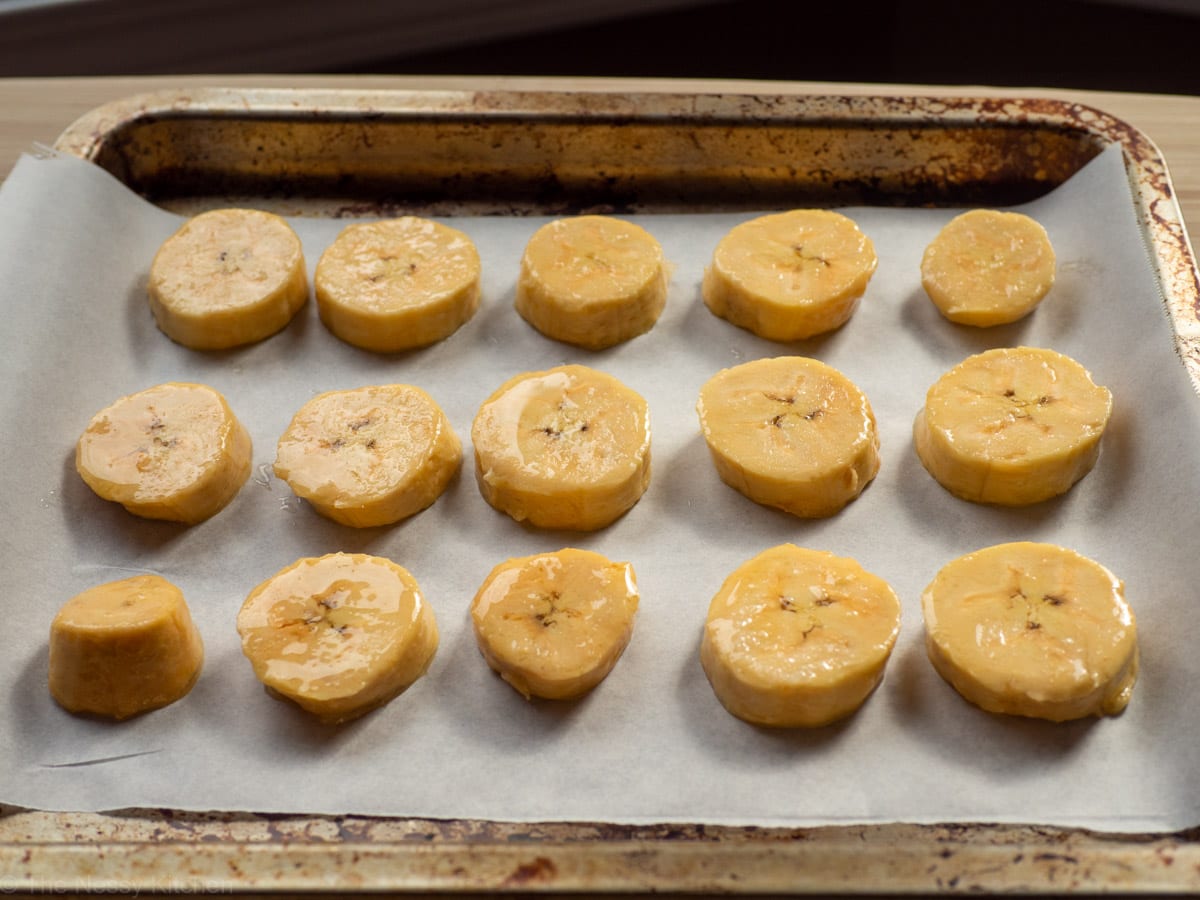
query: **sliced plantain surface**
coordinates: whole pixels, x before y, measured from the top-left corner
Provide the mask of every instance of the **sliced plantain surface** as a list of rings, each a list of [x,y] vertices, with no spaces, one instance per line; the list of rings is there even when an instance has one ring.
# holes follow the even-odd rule
[[[310,400],[296,413],[278,443],[274,472],[321,514],[339,523],[355,527],[368,527],[392,524],[427,508],[441,495],[461,466],[462,445],[441,408],[426,392],[412,385],[393,384],[322,393]]]
[[[921,263],[922,283],[930,299],[946,319],[961,324],[986,327],[1013,322],[1031,313],[1050,290],[1055,280],[1056,257],[1047,232],[1037,221],[1023,214],[978,208],[961,214],[950,221],[926,248]]]
[[[522,373],[508,380],[481,405],[472,425],[476,476],[480,491],[489,504],[517,520],[537,527],[589,531],[612,523],[637,503],[649,484],[651,435],[647,401],[613,376],[585,366],[567,365],[544,371]]]
[[[714,314],[767,339],[777,341],[797,341],[839,328],[853,315],[876,268],[877,258],[872,242],[849,217],[829,210],[803,209],[761,216],[735,226],[718,242],[710,266],[705,270],[702,287],[703,300]]]
[[[121,398],[95,415],[77,442],[75,462],[80,477],[102,498],[122,504],[130,512],[138,516],[194,524],[214,515],[230,502],[250,475],[252,449],[250,436],[219,392],[203,384],[169,382]]]
[[[49,690],[56,701],[66,710],[114,718],[120,720],[173,703],[188,694],[200,675],[204,657],[203,643],[180,589],[159,575],[141,575],[92,587],[70,599],[57,613],[51,625],[49,648]]]
[[[776,727],[817,727],[839,720],[855,712],[880,683],[900,628],[901,606],[889,584],[864,570],[855,560],[786,543],[766,550],[739,566],[726,580],[710,604],[701,642],[701,663],[715,694],[730,713],[750,723]]]
[[[1125,598],[1122,582],[1102,565],[1069,549],[1045,543],[1019,542],[989,547],[953,560],[942,569],[921,595],[928,655],[936,670],[966,699],[987,711],[1059,721],[1120,713],[1129,703],[1137,675],[1139,662],[1135,616]]]
[[[415,579],[406,569],[385,558],[360,554],[333,553],[317,558],[302,558],[252,589],[236,618],[243,651],[258,678],[276,696],[290,700],[329,725],[349,721],[385,704],[424,675],[438,648],[439,635],[434,614]]]
[[[756,360],[717,372],[701,389],[697,406],[701,429],[721,480],[756,502],[803,517],[823,517],[833,515],[858,496],[880,469],[879,442],[873,410],[863,392],[841,372],[815,359],[804,357],[776,357]]]
[[[332,333],[349,344],[374,352],[394,352],[427,346],[448,337],[474,316],[479,306],[481,266],[478,251],[466,233],[426,218],[410,216],[352,225],[345,228],[320,257],[313,277],[320,319]]]
[[[1088,370],[1071,358],[1046,348],[997,348],[970,357],[943,375],[927,392],[926,402],[913,423],[914,446],[923,465],[942,486],[960,498],[975,502],[1011,506],[1029,505],[1064,493],[1093,468],[1099,456],[1101,439],[1111,414],[1112,396],[1107,389],[1094,383]]]
[[[639,597],[634,571],[630,563],[614,562],[596,552],[567,548],[560,551],[507,560],[493,569],[473,599],[471,614],[475,634],[481,653],[491,668],[523,696],[550,699],[571,699],[589,692],[611,672],[631,639]]]
[[[647,230],[623,220],[605,216],[586,215],[552,221],[536,230],[523,253],[514,306],[525,320],[547,337],[593,350],[613,346],[649,331],[656,323],[666,304],[668,277],[659,243]]]
[[[307,301],[308,280],[301,242],[288,223],[278,216],[254,209],[212,209],[190,219],[159,248],[151,264],[148,285],[150,305],[159,328],[177,343],[198,350],[225,349],[261,340],[282,330]]]

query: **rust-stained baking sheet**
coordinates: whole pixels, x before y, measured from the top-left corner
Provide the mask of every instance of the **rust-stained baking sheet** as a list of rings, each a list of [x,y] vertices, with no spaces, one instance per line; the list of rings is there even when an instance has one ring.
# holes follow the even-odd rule
[[[481,92],[176,91],[109,104],[84,117],[59,140],[59,148],[94,160],[156,201],[180,212],[220,205],[239,194],[253,204],[306,215],[731,211],[789,205],[1006,205],[1036,199],[1110,146],[1123,152],[1137,238],[1148,250],[1154,291],[1162,289],[1184,363],[1194,373],[1199,279],[1164,163],[1153,145],[1135,129],[1097,110],[1053,101]],[[812,828],[715,826],[677,820],[658,826],[124,810],[109,814],[25,811],[0,804],[0,890],[315,890],[328,886],[376,891],[522,889],[527,891],[872,892],[1013,890],[1019,892],[1177,891],[1194,887],[1200,866],[1193,830],[1163,835],[1047,826],[1031,807],[1014,821],[1029,825],[984,824],[987,811],[968,809],[951,825],[845,824]],[[1163,590],[1188,558],[1175,516],[1128,527],[1109,505],[1095,519],[1093,531],[1139,560],[1151,548],[1151,593],[1158,599],[1139,603],[1143,630],[1158,627],[1158,643],[1172,646],[1185,638],[1173,624],[1148,625],[1140,605],[1170,602]],[[1107,809],[1150,808],[1168,780],[1187,807],[1184,763],[1156,744],[1161,727],[1177,728],[1179,706],[1154,717],[1135,753],[1113,763],[1131,776]],[[27,442],[79,426],[65,421],[75,400],[52,396],[20,370],[22,358],[75,367],[79,360],[51,337],[54,328],[31,338],[31,349],[0,356],[7,381],[45,400],[21,438],[4,444],[6,462]],[[1062,772],[1044,779],[1049,794],[1080,775],[1070,765],[1113,722],[1072,726],[1086,737],[1050,749],[1030,767],[1003,758],[991,732],[976,735],[970,768],[984,766],[1000,795],[1030,769]],[[1162,330],[1149,322],[1162,300],[1148,295],[1139,301],[1136,334],[1106,325],[1161,406],[1141,418],[1189,408],[1159,350],[1147,357],[1139,329]],[[950,791],[965,769],[939,760],[935,772],[898,767],[888,742],[873,748],[872,768],[896,768],[895,780],[917,780],[930,794]],[[5,563],[29,595],[45,593],[44,569],[63,564],[54,547],[18,555],[12,540],[2,546]],[[36,494],[23,485],[30,520],[66,517],[60,501],[71,480],[67,451],[57,460],[60,485]],[[109,293],[126,294],[130,331],[118,340],[127,351],[148,333],[136,290],[109,281]],[[927,689],[931,672],[914,647],[894,660],[885,690],[915,673]],[[292,360],[294,351],[320,329],[310,309],[306,323],[275,339],[274,358]],[[138,762],[116,774],[100,757],[91,784],[119,780],[140,790],[145,786]],[[1156,438],[1152,458],[1188,458],[1190,434]],[[11,696],[38,692],[40,662],[32,649]],[[112,513],[67,549],[72,555],[121,520]],[[915,546],[924,532],[950,527],[914,516],[905,529]],[[698,308],[694,282],[683,291],[693,329],[708,315]],[[91,235],[131,226],[107,215],[82,229]],[[804,767],[811,755],[776,741],[788,766]],[[1194,672],[1172,667],[1165,679],[1172,692],[1194,679]],[[718,330],[719,346],[733,352],[749,339]],[[60,295],[61,272],[48,261],[43,279]],[[1061,333],[1091,335],[1097,323],[1067,323]],[[504,324],[512,285],[488,322]],[[199,783],[187,765],[176,770],[175,786]],[[85,786],[69,808],[90,808],[95,795]],[[0,752],[11,760],[14,733],[0,731]],[[78,303],[87,319],[100,279]],[[456,490],[476,500],[468,469]],[[155,554],[181,543],[168,536],[150,548]],[[244,361],[225,374],[248,383]],[[26,238],[33,256],[44,260],[37,238]],[[1101,296],[1124,295],[1103,278]],[[217,572],[230,556],[196,567]],[[1014,735],[1028,734],[1031,723],[1009,724]],[[664,323],[678,309],[678,281]],[[1096,219],[1083,222],[1080,234],[1095,231]],[[918,316],[905,327],[936,324]]]

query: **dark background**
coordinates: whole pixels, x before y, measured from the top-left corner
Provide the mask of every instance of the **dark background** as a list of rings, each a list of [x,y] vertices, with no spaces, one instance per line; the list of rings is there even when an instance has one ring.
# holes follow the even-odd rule
[[[654,76],[1077,88],[1200,95],[1200,0],[725,0],[74,0],[0,0],[0,76],[268,73],[341,73],[438,75]]]
[[[892,2],[786,2],[782,0],[740,0],[659,13],[547,33],[388,59],[364,60],[354,71],[396,74],[494,74],[713,77],[830,81],[1068,87],[1113,90],[1200,94],[1200,2],[1180,4],[1180,11],[1076,0],[896,0]]]

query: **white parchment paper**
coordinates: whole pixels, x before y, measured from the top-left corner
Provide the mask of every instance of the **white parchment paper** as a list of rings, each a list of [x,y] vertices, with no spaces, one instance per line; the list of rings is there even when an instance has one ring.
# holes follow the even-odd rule
[[[1200,404],[1173,352],[1170,330],[1134,217],[1120,157],[1112,150],[1049,197],[1023,208],[1046,225],[1059,257],[1058,283],[1026,321],[983,331],[943,321],[919,287],[920,254],[953,210],[848,209],[876,244],[880,266],[854,319],[835,334],[792,346],[768,343],[711,316],[698,297],[702,270],[721,234],[748,215],[642,216],[675,266],[667,309],[653,332],[609,351],[589,354],[542,338],[512,311],[513,288],[523,244],[543,219],[472,218],[454,221],[478,243],[484,267],[483,308],[460,332],[432,348],[396,356],[376,356],[342,344],[323,329],[311,303],[285,331],[251,348],[205,355],[177,346],[156,330],[144,294],[149,261],[181,219],[145,203],[95,167],[73,160],[23,158],[0,192],[0,492],[8,525],[0,534],[0,802],[58,811],[145,807],[537,820],[794,824],[900,821],[1026,822],[1120,830],[1172,829],[1200,824],[1200,755],[1195,698],[1200,690],[1200,552]],[[986,714],[960,699],[934,672],[924,654],[918,594],[947,560],[992,543],[1021,539],[1058,542],[1100,560],[1123,578],[1140,627],[1143,672],[1123,716],[1058,725]],[[854,718],[816,731],[773,731],[751,727],[728,715],[713,696],[698,662],[699,635],[709,600],[731,569],[761,550],[785,540],[854,557],[893,585],[904,602],[903,629],[884,683]],[[436,611],[443,641],[428,676],[388,706],[344,728],[327,728],[265,694],[241,653],[233,620],[248,590],[297,558],[339,550],[387,555],[413,571]],[[923,471],[911,447],[910,426],[930,383],[967,354],[1018,343],[1051,347],[1080,359],[1115,395],[1114,415],[1097,468],[1066,496],[1023,510],[982,507],[954,499]],[[470,470],[469,426],[480,402],[508,376],[566,362],[582,362],[610,372],[647,396],[652,411],[654,472],[648,494],[623,520],[596,534],[547,533],[525,528],[485,505]],[[882,472],[861,498],[831,520],[804,521],[753,504],[719,482],[698,431],[694,405],[701,384],[723,366],[784,352],[817,356],[842,370],[865,390],[880,421]],[[316,392],[383,382],[417,383],[442,403],[468,454],[463,473],[432,508],[398,526],[358,531],[324,521],[269,475],[276,440],[296,409]],[[634,639],[612,675],[589,697],[574,703],[526,702],[486,668],[468,626],[468,603],[492,566],[506,558],[570,545],[633,562],[643,594]],[[193,528],[140,520],[92,495],[73,470],[73,444],[93,413],[122,395],[171,379],[205,381],[223,392],[254,438],[256,474],[225,512]],[[144,571],[158,572],[182,587],[207,644],[206,668],[191,695],[171,707],[119,724],[74,717],[56,707],[46,689],[48,624],[63,601],[89,586]],[[310,268],[346,221],[296,220]]]

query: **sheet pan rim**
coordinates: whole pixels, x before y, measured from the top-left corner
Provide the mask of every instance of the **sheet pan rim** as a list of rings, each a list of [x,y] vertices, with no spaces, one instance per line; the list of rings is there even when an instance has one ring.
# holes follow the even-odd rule
[[[441,822],[320,816],[279,817],[140,811],[87,814],[39,811],[0,806],[0,893],[77,889],[82,871],[103,873],[86,885],[96,890],[115,885],[141,890],[300,890],[332,885],[398,893],[433,890],[763,892],[838,893],[1005,889],[1037,894],[1195,890],[1200,884],[1200,843],[1195,829],[1172,833],[1101,833],[1028,824],[983,823],[842,825],[795,829],[683,826],[635,826],[616,838],[594,823],[528,824]],[[778,95],[769,103],[762,94],[493,91],[486,101],[496,115],[546,114],[547,102],[562,115],[603,116],[648,114],[670,117],[698,104],[720,111],[754,96],[777,122],[807,110],[850,122],[889,107],[897,122],[1000,121],[1019,111],[1034,121],[1078,128],[1100,146],[1121,145],[1135,209],[1191,385],[1200,393],[1200,276],[1164,158],[1143,132],[1095,107],[1051,99],[913,96]],[[337,114],[376,114],[387,104],[394,115],[478,115],[481,92],[461,90],[256,90],[212,88],[136,95],[97,107],[66,128],[53,149],[91,161],[114,129],[143,117],[235,112],[239,108],[286,116],[318,105]],[[176,875],[182,858],[194,873],[185,885]],[[584,113],[566,108],[580,96],[588,99]],[[131,847],[156,848],[135,862]],[[402,828],[402,834],[378,838],[389,827]]]

